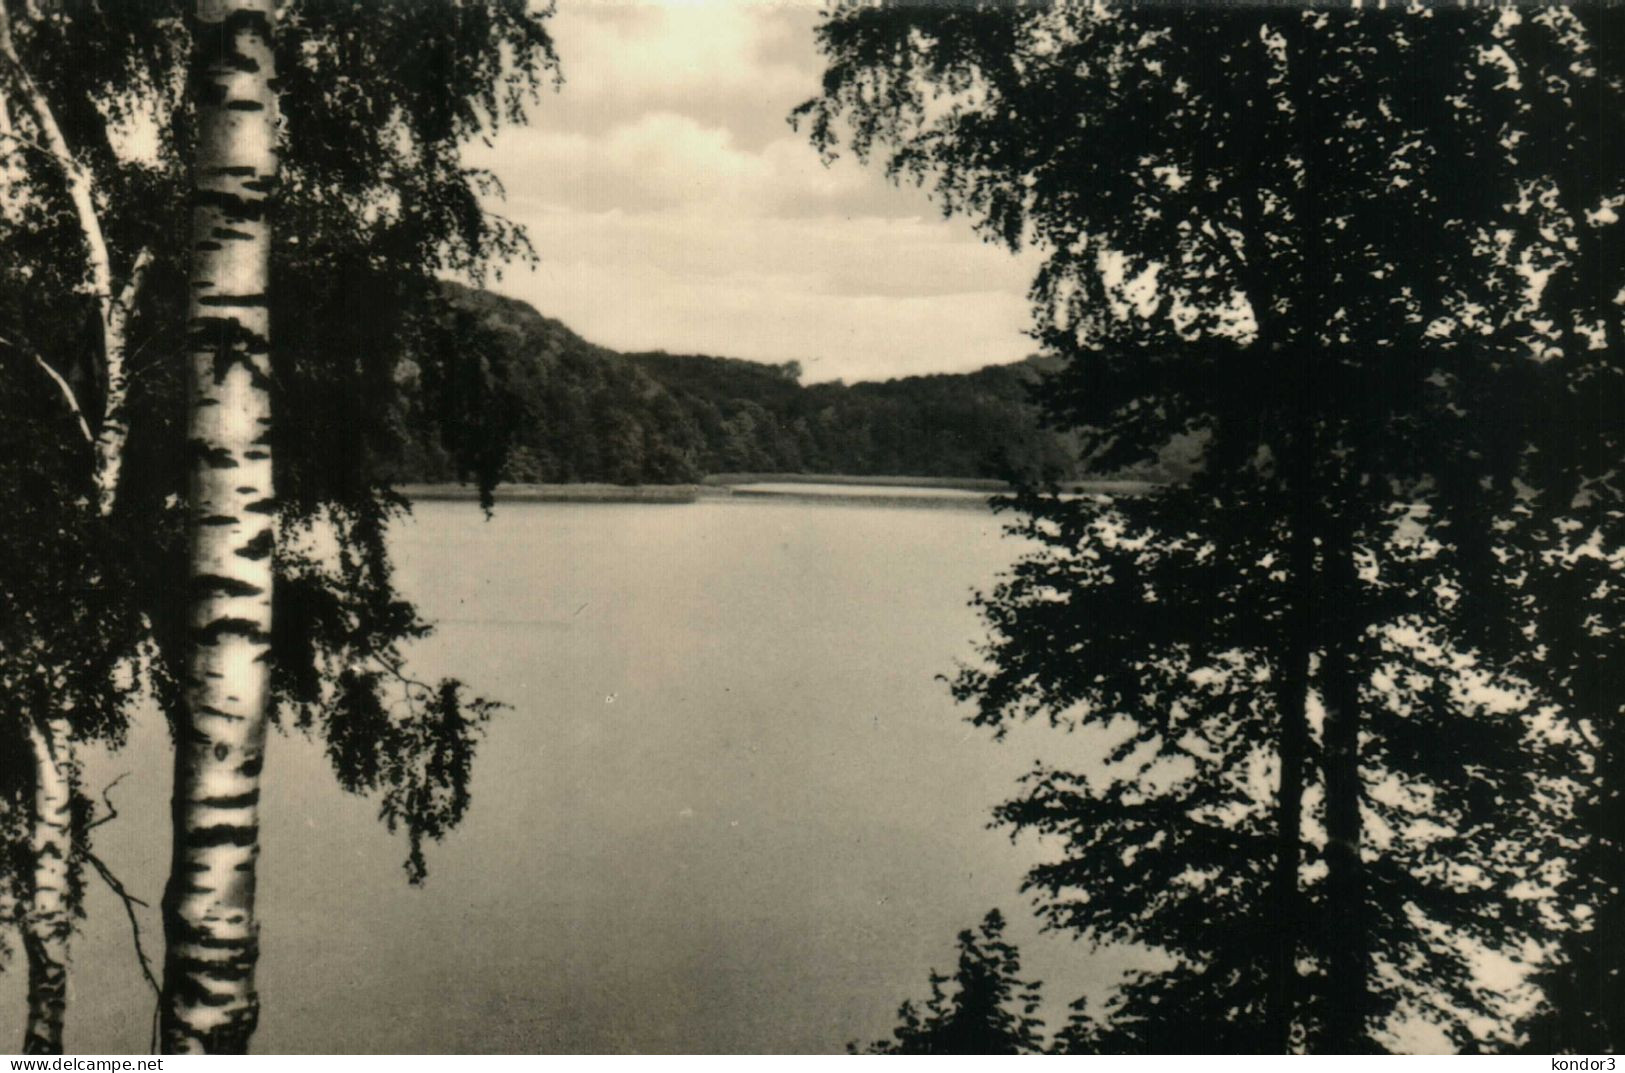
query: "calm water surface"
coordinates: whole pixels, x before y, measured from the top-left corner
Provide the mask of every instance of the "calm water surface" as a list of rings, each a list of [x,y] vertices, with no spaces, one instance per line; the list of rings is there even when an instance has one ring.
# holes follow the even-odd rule
[[[675,505],[504,505],[486,522],[472,503],[425,503],[394,538],[402,587],[440,627],[413,655],[421,675],[457,674],[477,692],[506,701],[479,750],[472,814],[445,843],[431,848],[428,885],[410,889],[401,866],[405,846],[375,822],[375,804],[339,792],[318,747],[298,737],[277,737],[268,760],[262,876],[261,1051],[828,1051],[888,1033],[899,1000],[924,993],[929,968],[952,969],[953,934],[997,905],[1011,918],[1029,970],[1048,981],[1055,1011],[1106,973],[1106,964],[1066,938],[1040,938],[1018,881],[1040,848],[985,828],[989,810],[1043,750],[1053,761],[1067,740],[1046,730],[996,745],[967,725],[938,677],[973,656],[980,625],[966,599],[1020,553],[989,511],[758,499]],[[151,1011],[118,904],[96,887],[73,975],[68,1047],[81,1053],[144,1050]],[[92,787],[131,770],[113,795],[124,816],[101,831],[99,850],[133,890],[157,905],[167,851],[168,742],[150,719],[121,755],[91,760]],[[0,1039],[19,1039],[20,971],[0,976]],[[159,954],[156,913],[143,913],[150,951]]]

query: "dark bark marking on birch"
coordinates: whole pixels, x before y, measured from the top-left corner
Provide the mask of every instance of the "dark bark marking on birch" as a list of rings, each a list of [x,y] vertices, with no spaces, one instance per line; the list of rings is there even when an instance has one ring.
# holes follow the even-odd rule
[[[196,576],[191,579],[191,584],[194,595],[199,596],[217,594],[234,597],[243,597],[261,595],[264,591],[263,587],[238,579],[219,575],[205,574]]]
[[[254,845],[258,838],[258,826],[226,824],[218,824],[194,828],[187,835],[187,845],[196,848],[227,845],[245,848]]]
[[[269,529],[262,530],[245,545],[235,551],[236,555],[245,559],[258,560],[266,558],[272,554],[274,543],[274,538]]]
[[[267,295],[261,294],[236,295],[219,294],[201,296],[195,300],[200,305],[213,308],[253,308],[264,307],[268,305]]]
[[[220,32],[223,38],[233,42],[238,36],[246,33],[269,41],[272,36],[272,25],[268,15],[261,11],[240,9],[229,12],[222,21]],[[255,72],[260,69],[256,65]]]
[[[193,458],[214,469],[238,468],[239,464],[232,452],[228,449],[217,445],[212,445],[200,440],[191,440],[188,446]]]
[[[261,630],[258,623],[248,619],[229,617],[223,617],[214,620],[204,627],[193,629],[192,636],[196,644],[208,646],[217,645],[222,637],[229,635],[244,637],[256,643],[269,643],[269,636]]]
[[[212,808],[227,809],[245,808],[257,803],[260,798],[260,791],[256,789],[238,795],[202,798],[198,803]]]
[[[259,220],[264,218],[267,208],[261,199],[248,199],[236,194],[215,190],[194,190],[189,198],[192,208],[213,208],[218,210],[229,220]]]

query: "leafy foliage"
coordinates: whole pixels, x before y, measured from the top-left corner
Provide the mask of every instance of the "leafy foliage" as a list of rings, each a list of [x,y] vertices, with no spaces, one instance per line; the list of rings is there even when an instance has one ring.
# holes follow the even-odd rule
[[[957,937],[958,963],[952,978],[933,972],[930,977],[931,992],[922,1009],[909,999],[901,1004],[892,1040],[881,1040],[867,1047],[868,1054],[1031,1054],[1043,1052],[1042,1022],[1034,1015],[1040,1000],[1040,984],[1022,980],[1019,951],[1003,939],[1005,921],[999,910],[990,910],[977,929],[961,931]]]
[[[474,359],[457,367],[455,380],[408,364],[401,372],[398,401],[404,426],[432,431],[377,461],[381,471],[405,481],[451,481],[478,470],[473,444],[512,441],[502,477],[515,482],[684,483],[719,473],[798,473],[1066,479],[1081,475],[1070,436],[1045,427],[1030,391],[1046,367],[1038,360],[963,374],[909,377],[882,382],[800,384],[795,363],[777,366],[717,357],[655,353],[622,354],[589,344],[562,325],[516,300],[449,285],[443,322]]]
[[[277,557],[276,699],[285,725],[352,735],[331,750],[345,786],[381,795],[384,819],[408,832],[412,878],[423,876],[422,839],[440,836],[465,810],[473,731],[491,709],[452,680],[398,693],[401,646],[429,629],[394,591],[384,532],[405,507],[379,479],[374,459],[427,432],[402,420],[457,420],[461,414],[403,413],[387,404],[405,354],[430,378],[458,379],[465,357],[434,303],[442,273],[482,279],[491,268],[531,252],[521,231],[481,207],[496,179],[461,162],[461,146],[525,115],[557,67],[546,16],[521,0],[377,5],[339,0],[290,0],[280,5],[277,42],[283,137],[271,300],[276,500],[268,502],[291,546]],[[71,713],[75,737],[117,741],[135,687],[150,688],[173,714],[185,638],[183,602],[173,580],[184,575],[185,406],[179,365],[186,290],[185,166],[191,121],[184,94],[190,5],[177,0],[39,5],[6,0],[22,65],[32,74],[93,186],[97,213],[119,278],[145,249],[153,263],[137,293],[131,328],[130,437],[114,515],[100,520],[87,505],[91,460],[54,383],[30,363],[36,353],[62,372],[95,432],[106,384],[78,230],[56,164],[27,147],[35,132],[22,109],[7,109],[15,137],[2,145],[5,281],[0,290],[0,424],[26,448],[0,456],[0,511],[19,556],[39,549],[28,573],[7,574],[9,657],[49,644],[55,686],[37,702]],[[467,469],[488,490],[505,460],[502,428],[480,428]],[[344,768],[362,749],[349,716],[359,705],[376,713],[373,769]],[[114,667],[143,672],[135,682]]]
[[[1146,942],[1171,955],[1173,968],[1127,979],[1100,1022],[1080,1020],[1076,1040],[1104,1047],[1360,1050],[1391,1045],[1405,1021],[1430,1021],[1462,1048],[1516,1045],[1512,998],[1473,973],[1478,951],[1536,961],[1602,897],[1572,866],[1576,846],[1603,853],[1610,837],[1584,799],[1610,800],[1618,776],[1592,731],[1619,724],[1618,698],[1581,686],[1615,633],[1585,584],[1618,569],[1619,259],[1609,252],[1625,180],[1617,149],[1618,11],[1488,12],[985,5],[842,5],[819,29],[828,62],[822,94],[797,111],[818,146],[881,159],[890,174],[928,184],[947,212],[968,215],[991,240],[1044,251],[1033,291],[1037,335],[1067,366],[1043,388],[1046,407],[1105,469],[1144,461],[1181,435],[1203,445],[1200,472],[1154,496],[1109,502],[1021,495],[1019,530],[1042,546],[982,603],[992,629],[986,665],[965,670],[955,689],[994,730],[1035,715],[1080,733],[1099,758],[1086,772],[1041,768],[999,818],[1064,840],[1065,859],[1032,872],[1051,920],[1099,941]]]

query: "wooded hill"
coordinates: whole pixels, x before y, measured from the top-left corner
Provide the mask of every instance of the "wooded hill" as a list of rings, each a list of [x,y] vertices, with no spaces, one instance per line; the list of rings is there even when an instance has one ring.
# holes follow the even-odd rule
[[[482,358],[456,381],[431,381],[409,362],[398,377],[402,440],[396,457],[379,459],[383,474],[403,483],[459,480],[474,469],[473,451],[504,431],[511,445],[502,475],[509,482],[683,483],[718,473],[751,472],[1006,478],[1078,476],[1072,436],[1043,427],[1029,389],[1046,370],[1044,359],[984,368],[968,374],[918,376],[879,382],[801,384],[799,367],[697,355],[622,353],[595,345],[521,301],[448,283],[445,288],[447,326]],[[460,428],[483,430],[460,444],[421,429]]]

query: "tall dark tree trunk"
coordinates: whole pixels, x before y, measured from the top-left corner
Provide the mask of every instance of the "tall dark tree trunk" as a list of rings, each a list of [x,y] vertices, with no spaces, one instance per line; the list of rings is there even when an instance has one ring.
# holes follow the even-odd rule
[[[1338,357],[1326,341],[1333,288],[1327,249],[1325,190],[1336,166],[1327,159],[1326,143],[1338,121],[1335,108],[1324,103],[1323,69],[1330,31],[1314,11],[1285,9],[1281,22],[1287,44],[1287,79],[1302,173],[1291,206],[1298,236],[1297,287],[1292,301],[1295,342],[1304,359],[1298,371],[1295,497],[1301,532],[1313,537],[1316,566],[1303,594],[1310,602],[1306,623],[1320,662],[1313,682],[1325,715],[1321,745],[1327,843],[1321,936],[1327,976],[1321,1034],[1315,1050],[1326,1053],[1369,1052],[1370,933],[1361,856],[1361,819],[1359,641],[1362,631],[1354,541],[1345,530],[1337,489],[1344,487],[1341,463],[1323,454],[1342,429],[1327,374]]]
[[[1299,878],[1302,860],[1302,809],[1308,741],[1308,705],[1316,605],[1315,549],[1302,503],[1291,515],[1289,562],[1290,604],[1279,645],[1281,655],[1275,703],[1279,722],[1277,747],[1280,773],[1275,812],[1277,846],[1271,879],[1270,907],[1275,943],[1270,955],[1263,1046],[1274,1053],[1290,1053],[1302,996],[1301,979],[1297,966],[1306,918]]]
[[[1360,678],[1362,625],[1354,611],[1358,604],[1358,580],[1351,545],[1330,536],[1322,544],[1326,607],[1321,622],[1324,640],[1318,684],[1325,716],[1322,742],[1327,870],[1323,907],[1326,975],[1323,1053],[1354,1054],[1371,1052],[1371,952],[1373,937],[1366,890],[1361,809],[1364,795],[1360,745],[1362,724]]]
[[[190,356],[190,632],[183,723],[177,735],[172,870],[165,898],[166,959],[161,1022],[162,1048],[169,1053],[243,1053],[257,1024],[258,1000],[253,981],[259,946],[254,901],[259,840],[258,809],[267,719],[274,513],[271,463],[267,292],[270,250],[267,198],[276,178],[276,104],[272,44],[274,0],[198,0],[194,76],[198,129],[193,182],[193,266],[188,328]]]

